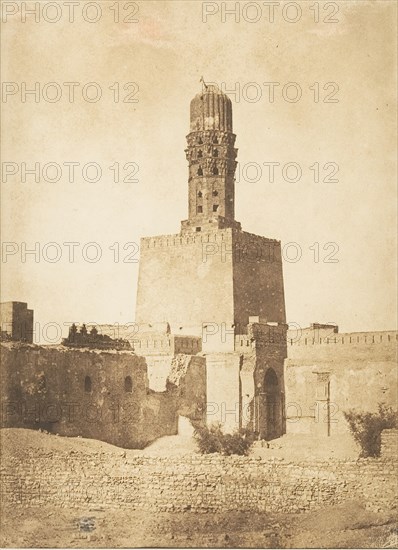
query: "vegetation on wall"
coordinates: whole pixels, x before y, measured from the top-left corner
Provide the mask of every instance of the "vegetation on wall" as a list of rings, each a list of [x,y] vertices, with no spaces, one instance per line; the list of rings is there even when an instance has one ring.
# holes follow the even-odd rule
[[[343,413],[348,423],[351,432],[356,442],[360,445],[361,450],[360,457],[375,457],[380,456],[381,444],[381,432],[385,429],[397,428],[398,424],[398,416],[397,411],[394,411],[392,407],[388,407],[379,403],[378,411],[374,413],[366,412],[359,412],[352,410]]]
[[[225,455],[247,455],[254,440],[254,435],[247,430],[243,429],[237,430],[231,434],[223,433],[221,424],[213,424],[210,426],[196,426],[195,428],[194,437],[201,454],[219,453]]]

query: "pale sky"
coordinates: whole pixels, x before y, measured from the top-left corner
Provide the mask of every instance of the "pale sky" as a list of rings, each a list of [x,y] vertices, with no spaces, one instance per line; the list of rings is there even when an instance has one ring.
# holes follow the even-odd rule
[[[223,13],[222,3],[191,1],[137,2],[136,23],[114,22],[113,2],[99,1],[103,16],[95,24],[84,20],[83,14],[92,19],[96,13],[84,10],[84,1],[76,9],[73,24],[65,7],[58,22],[46,22],[57,15],[42,2],[38,22],[28,15],[23,23],[21,13],[11,14],[3,25],[2,52],[2,82],[9,82],[2,104],[2,232],[3,250],[17,253],[2,257],[2,301],[27,301],[39,324],[80,322],[125,323],[133,321],[139,264],[122,261],[131,252],[141,236],[177,233],[187,214],[187,164],[184,151],[189,130],[189,102],[201,90],[200,77],[231,90],[240,175],[236,185],[236,217],[246,231],[298,245],[303,253],[299,262],[284,262],[287,320],[307,327],[310,322],[336,322],[342,331],[385,330],[396,327],[396,143],[395,139],[396,49],[396,2],[380,1],[335,2],[339,12],[332,16],[319,1],[321,21],[316,24],[310,2],[299,2],[302,13],[296,24],[286,19],[295,17],[294,7],[282,14],[283,1],[277,6],[272,24],[262,1],[249,9],[246,2],[240,2],[240,21]],[[59,182],[35,181],[31,174],[21,183],[22,162],[29,168],[36,163],[58,163],[62,170]],[[300,182],[284,181],[280,166],[275,169],[275,182],[270,183],[264,162],[297,163],[303,172]],[[122,167],[129,162],[139,167],[137,182],[113,182],[115,161]],[[102,178],[96,183],[82,180],[82,165],[95,162],[102,168]],[[286,101],[281,91],[289,81],[299,84],[302,94],[297,103]],[[338,164],[337,182],[323,182],[326,173],[325,163]],[[84,246],[95,241],[103,256],[96,264],[84,260],[82,253],[94,256],[96,250]],[[28,96],[22,103],[21,88],[33,89],[37,81],[41,97]],[[97,92],[89,83],[96,82],[103,95],[96,104],[83,100]],[[39,242],[39,262],[31,254],[23,258],[23,246],[30,250]],[[59,243],[60,261],[45,261],[56,253],[55,247],[44,248],[50,242]],[[269,101],[267,82],[278,82],[273,103]],[[65,82],[76,82],[75,97],[70,103]],[[117,82],[121,100],[130,92],[134,103],[115,102]],[[71,183],[66,163],[80,163]],[[76,242],[74,262],[69,262],[67,242]],[[128,16],[132,9],[121,1],[120,18]],[[325,257],[336,251],[337,263],[324,263]],[[58,102],[50,102],[58,90],[50,82],[58,83],[61,96]],[[314,182],[315,163],[319,163],[321,182]],[[19,170],[4,181],[5,162],[8,170]],[[218,11],[203,21],[202,10]],[[319,262],[314,262],[315,244],[319,243]],[[284,93],[294,98],[295,87],[288,87]],[[338,23],[322,22],[328,15]],[[113,261],[118,247],[121,261]],[[313,100],[319,86],[320,101]],[[326,96],[339,102],[324,103]],[[49,167],[48,180],[56,173]],[[285,251],[294,258],[293,247]]]

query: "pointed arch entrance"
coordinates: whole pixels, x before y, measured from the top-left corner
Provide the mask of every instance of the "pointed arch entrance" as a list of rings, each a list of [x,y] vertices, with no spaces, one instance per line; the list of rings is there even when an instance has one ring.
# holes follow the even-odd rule
[[[265,373],[262,385],[258,397],[258,430],[260,439],[264,439],[269,440],[282,436],[282,416],[281,389],[277,374],[273,368],[269,367]]]

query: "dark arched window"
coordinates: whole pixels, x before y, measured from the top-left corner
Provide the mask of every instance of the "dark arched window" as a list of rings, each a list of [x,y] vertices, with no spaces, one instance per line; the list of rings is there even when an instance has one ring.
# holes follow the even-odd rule
[[[202,150],[199,149],[198,152],[197,156],[198,158],[202,158],[203,157],[203,153]]]
[[[203,144],[203,141],[200,136],[198,139],[198,144]]]
[[[212,196],[218,196],[218,191],[216,190],[214,190],[212,194],[214,195]]]
[[[219,150],[215,149],[213,151],[213,157],[218,157],[218,151]]]
[[[199,176],[203,176],[203,171],[201,167],[199,167],[197,174]]]
[[[84,383],[84,388],[86,393],[91,393],[92,389],[92,384],[91,377],[86,375]]]
[[[213,169],[213,175],[218,175],[219,173],[218,169],[219,168],[215,167]]]
[[[198,192],[198,197],[201,198],[203,197],[201,196],[203,196],[201,191]]]
[[[213,142],[214,144],[218,144],[218,141],[217,136],[214,136],[213,138]]]
[[[131,393],[132,391],[132,379],[130,376],[126,376],[124,382],[124,388],[125,392]]]

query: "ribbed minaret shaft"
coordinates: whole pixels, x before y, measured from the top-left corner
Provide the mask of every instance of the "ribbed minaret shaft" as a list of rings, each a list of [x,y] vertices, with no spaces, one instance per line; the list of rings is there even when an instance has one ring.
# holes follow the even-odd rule
[[[215,86],[207,86],[202,93],[196,95],[191,102],[190,109],[190,132],[187,138],[188,146],[186,150],[186,154],[189,165],[189,219],[182,223],[182,231],[200,231],[213,228],[235,227],[240,228],[240,224],[234,220],[235,214],[235,175],[237,150],[234,146],[236,137],[233,132],[232,121],[232,104],[230,99]]]

